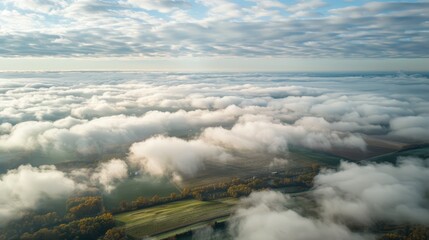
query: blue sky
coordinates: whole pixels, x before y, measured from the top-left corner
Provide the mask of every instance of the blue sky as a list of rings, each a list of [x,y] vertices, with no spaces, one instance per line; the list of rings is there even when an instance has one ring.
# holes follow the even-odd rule
[[[21,1],[5,0],[0,3],[0,70],[99,70],[104,69],[127,70],[228,70],[233,66],[242,71],[254,69],[260,62],[258,70],[273,71],[365,70],[370,61],[370,67],[381,70],[424,70],[429,63],[429,1],[348,1],[298,0],[290,1],[268,0],[193,0],[25,0]],[[186,68],[178,67],[186,64]]]

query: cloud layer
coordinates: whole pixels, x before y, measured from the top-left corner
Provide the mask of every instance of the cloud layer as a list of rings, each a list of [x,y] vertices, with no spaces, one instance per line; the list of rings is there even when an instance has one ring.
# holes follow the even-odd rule
[[[256,56],[295,57],[367,57],[371,58],[400,57],[415,58],[428,57],[429,53],[426,46],[429,3],[420,1],[381,1],[368,3],[354,2],[343,5],[319,0],[309,1],[293,1],[286,3],[282,1],[240,1],[224,0],[214,3],[204,0],[156,1],[134,0],[122,1],[82,0],[46,1],[30,0],[25,2],[8,0],[0,2],[0,40],[4,47],[0,48],[0,55],[9,57],[22,56],[146,56],[166,57],[185,56],[239,56],[252,57]]]
[[[46,198],[53,199],[68,195],[78,189],[89,189],[106,193],[111,192],[118,183],[137,171],[156,176],[164,175],[178,180],[195,177],[203,170],[215,166],[223,170],[228,164],[245,165],[252,161],[266,162],[267,169],[292,163],[288,156],[289,147],[304,148],[327,152],[338,150],[365,153],[372,147],[367,139],[375,139],[395,145],[428,142],[427,125],[429,113],[427,75],[385,74],[308,74],[242,73],[238,74],[136,73],[109,73],[79,72],[53,73],[0,73],[0,218],[7,219],[28,209],[36,209]],[[392,166],[360,166],[344,163],[339,173],[327,173],[318,177],[319,192],[323,199],[330,199],[322,208],[329,209],[329,202],[336,202],[337,209],[328,210],[323,217],[361,223],[393,218],[388,214],[380,214],[387,207],[402,209],[401,218],[417,222],[426,222],[424,216],[417,220],[418,213],[425,213],[421,208],[421,188],[416,183],[426,177],[426,168],[420,167],[421,172],[414,172],[418,165],[406,162],[396,168]],[[345,176],[354,179],[365,173],[368,177],[359,193],[333,183]],[[391,196],[391,202],[384,203],[375,195],[365,193],[371,180],[378,181],[386,175],[392,175],[389,181],[380,180],[380,184],[392,184],[380,189],[376,188],[371,190]],[[337,234],[352,234],[345,227],[333,225],[329,222],[310,220],[309,227],[325,226]],[[90,167],[69,169],[61,168],[60,162],[85,161]],[[348,212],[341,209],[342,204],[351,204],[358,213],[354,219],[340,214]],[[411,200],[404,197],[394,201],[389,189],[406,196],[413,196]],[[343,195],[355,197],[351,203]],[[407,187],[401,186],[403,181],[412,185]],[[28,187],[30,196],[25,195]],[[344,179],[338,183],[347,183]]]
[[[427,77],[420,75],[397,75],[339,76],[274,74],[206,74],[112,73],[108,79],[100,78],[100,73],[50,73],[41,75],[23,74],[4,74],[4,80],[0,85],[0,163],[5,169],[18,163],[48,164],[85,159],[98,160],[113,155],[125,159],[132,144],[140,142],[142,147],[154,146],[153,142],[144,142],[158,135],[165,136],[157,142],[174,141],[192,147],[197,143],[207,148],[197,156],[212,156],[214,148],[226,154],[237,152],[281,154],[287,151],[289,145],[325,151],[336,149],[356,150],[364,153],[368,147],[364,136],[376,136],[402,142],[427,142],[429,137],[426,133],[429,105],[426,93],[429,89],[425,83]],[[181,152],[171,148],[171,155]],[[136,146],[130,152],[138,151]],[[193,159],[207,159],[203,157],[197,157]],[[146,151],[144,155],[153,155]],[[170,144],[163,144],[168,149]],[[169,160],[164,163],[173,163]]]

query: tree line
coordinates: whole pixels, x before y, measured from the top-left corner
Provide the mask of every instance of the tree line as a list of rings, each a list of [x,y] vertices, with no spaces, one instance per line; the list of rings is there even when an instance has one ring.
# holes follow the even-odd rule
[[[228,181],[201,186],[190,188],[186,187],[182,189],[180,193],[172,193],[168,196],[162,197],[158,195],[147,197],[141,196],[131,201],[121,201],[118,207],[111,210],[112,213],[119,213],[136,210],[181,200],[192,199],[206,201],[229,197],[237,198],[249,195],[252,191],[266,189],[289,187],[301,187],[302,190],[312,188],[314,176],[318,174],[319,168],[307,168],[306,171],[299,175],[295,176],[287,176],[284,174],[274,173],[262,176],[246,178],[242,179],[235,177]]]
[[[61,215],[56,212],[51,212],[43,214],[29,213],[17,220],[9,222],[0,232],[0,240],[16,239],[27,240],[56,240],[60,239],[69,240],[87,239],[118,240],[123,240],[127,239],[124,230],[115,228],[115,222],[112,213],[105,212],[101,196],[85,196],[83,197],[73,197],[68,199],[66,203],[66,211],[64,215]]]

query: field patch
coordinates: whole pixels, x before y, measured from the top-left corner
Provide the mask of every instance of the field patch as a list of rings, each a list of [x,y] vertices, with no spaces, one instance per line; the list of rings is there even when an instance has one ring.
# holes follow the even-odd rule
[[[134,238],[139,239],[149,236],[154,236],[171,231],[187,227],[198,223],[214,221],[223,217],[230,215],[237,200],[230,198],[226,198],[213,201],[185,200],[129,212],[118,214],[114,216],[119,225],[123,225],[128,235]]]

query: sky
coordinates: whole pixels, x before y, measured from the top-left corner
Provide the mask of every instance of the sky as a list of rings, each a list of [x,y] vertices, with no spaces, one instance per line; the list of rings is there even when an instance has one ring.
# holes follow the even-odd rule
[[[367,1],[279,0],[125,0],[5,0],[0,2],[0,71],[89,70],[138,70],[161,71],[426,71],[429,64],[429,1]]]

